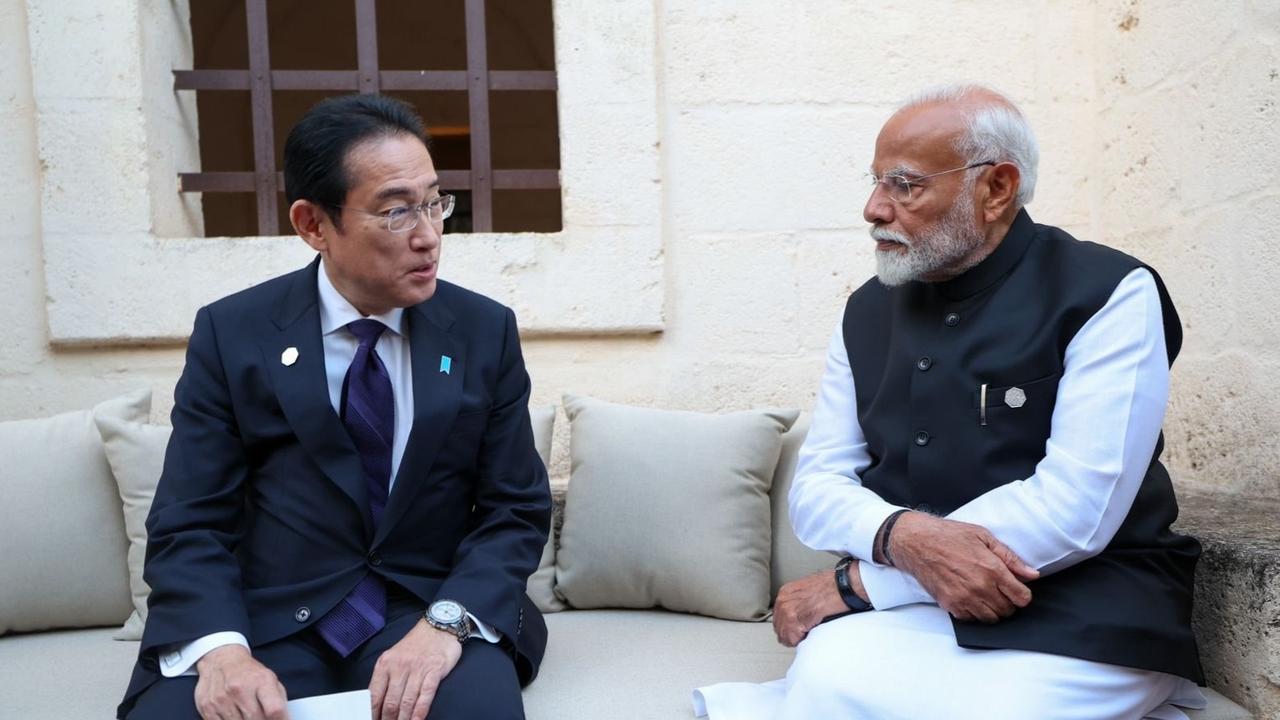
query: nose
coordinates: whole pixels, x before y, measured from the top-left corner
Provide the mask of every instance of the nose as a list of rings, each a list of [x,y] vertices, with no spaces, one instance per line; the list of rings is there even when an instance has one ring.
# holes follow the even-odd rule
[[[419,221],[415,227],[410,230],[409,237],[411,248],[415,250],[431,250],[440,244],[444,223],[431,220],[425,211],[421,211]]]
[[[864,207],[864,220],[873,225],[889,223],[893,221],[895,206],[882,184],[876,183],[873,187],[870,195]]]

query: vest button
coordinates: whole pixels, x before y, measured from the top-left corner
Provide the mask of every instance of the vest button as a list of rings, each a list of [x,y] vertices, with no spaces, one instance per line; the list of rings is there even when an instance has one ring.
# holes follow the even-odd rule
[[[949,313],[945,316],[944,321],[947,326],[954,327],[958,325],[960,321],[960,316],[956,313]]]
[[[915,442],[917,445],[922,447],[927,445],[930,441],[930,435],[927,431],[921,430],[916,433],[915,438]]]
[[[917,368],[921,371],[928,371],[932,366],[933,362],[931,358],[927,356],[924,356],[919,359],[917,363]]]
[[[300,623],[306,622],[311,617],[311,610],[307,607],[303,606],[298,608],[295,613],[295,620]]]
[[[377,552],[371,552],[368,556],[368,560],[369,564],[376,567],[382,565],[382,559]]]

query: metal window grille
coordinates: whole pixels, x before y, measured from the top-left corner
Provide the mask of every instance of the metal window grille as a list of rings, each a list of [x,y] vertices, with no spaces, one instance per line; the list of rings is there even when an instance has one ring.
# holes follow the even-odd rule
[[[174,70],[175,89],[195,91],[248,90],[250,94],[254,167],[253,171],[179,173],[180,192],[255,192],[259,235],[279,235],[278,204],[284,176],[275,167],[272,91],[285,90],[376,93],[386,91],[419,91],[462,90],[468,92],[470,132],[470,170],[439,170],[442,190],[471,192],[472,232],[493,231],[493,190],[559,190],[559,171],[555,169],[493,169],[489,91],[556,91],[557,83],[555,71],[489,71],[484,0],[465,0],[466,70],[379,70],[375,0],[354,0],[357,68],[353,70],[271,70],[268,37],[267,0],[245,0],[248,41],[248,69],[225,70],[206,69]]]

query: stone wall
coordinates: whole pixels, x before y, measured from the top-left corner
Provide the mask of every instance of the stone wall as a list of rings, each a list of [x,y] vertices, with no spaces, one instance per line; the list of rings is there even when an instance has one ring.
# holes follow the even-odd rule
[[[1138,254],[1162,272],[1182,312],[1188,341],[1176,369],[1167,440],[1177,482],[1197,490],[1266,493],[1280,491],[1280,409],[1271,390],[1280,336],[1269,302],[1280,253],[1267,230],[1280,221],[1279,6],[1265,2],[1203,3],[1119,0],[949,3],[778,2],[767,0],[555,0],[566,230],[548,236],[460,236],[447,239],[441,274],[514,305],[527,331],[525,348],[537,403],[554,403],[566,391],[625,402],[715,411],[766,405],[808,408],[813,402],[826,345],[846,295],[872,274],[872,249],[861,215],[875,132],[899,100],[914,89],[953,80],[979,80],[1002,88],[1021,103],[1037,128],[1044,154],[1033,218]],[[7,340],[0,342],[0,420],[77,408],[141,385],[156,391],[155,419],[163,421],[182,362],[182,336],[197,305],[307,259],[298,239],[194,239],[189,204],[171,196],[173,165],[190,144],[191,110],[169,91],[165,63],[183,56],[181,0],[0,0],[0,285],[6,289]],[[93,62],[102,85],[88,87],[69,58]],[[567,476],[565,427],[559,427],[554,475]],[[99,149],[110,132],[133,143],[105,160]]]

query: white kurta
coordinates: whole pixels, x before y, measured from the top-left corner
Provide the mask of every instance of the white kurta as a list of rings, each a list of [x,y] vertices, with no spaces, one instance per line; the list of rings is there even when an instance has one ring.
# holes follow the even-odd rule
[[[872,541],[884,519],[898,508],[861,485],[859,475],[871,462],[862,428],[858,424],[855,385],[839,324],[829,344],[826,369],[789,498],[790,515],[798,537],[808,546],[854,556],[874,610],[816,627],[802,643],[786,679],[760,685],[726,683],[695,691],[695,710],[715,720],[766,720],[800,718],[996,718],[1185,718],[1173,705],[1203,707],[1205,700],[1194,683],[1174,676],[1047,654],[1013,650],[977,651],[958,648],[948,616],[913,577],[895,568],[873,564]],[[1155,449],[1167,401],[1169,377],[1160,299],[1150,272],[1136,268],[1117,287],[1106,305],[1080,329],[1066,350],[1046,452],[1032,476],[991,489],[946,517],[982,526],[1045,576],[1097,555],[1109,543],[1129,511]]]

